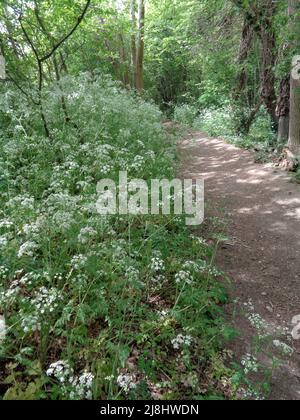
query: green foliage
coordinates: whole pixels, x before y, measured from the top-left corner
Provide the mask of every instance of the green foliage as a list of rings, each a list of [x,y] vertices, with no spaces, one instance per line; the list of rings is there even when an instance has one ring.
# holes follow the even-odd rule
[[[236,116],[233,109],[229,106],[219,109],[213,109],[207,110],[199,115],[194,121],[193,126],[195,130],[201,130],[208,133],[211,136],[219,136],[239,146],[247,148],[265,147],[266,149],[273,145],[275,140],[274,133],[271,128],[270,118],[263,109],[260,112],[251,127],[249,134],[237,136],[236,131],[236,122],[237,124]]]
[[[193,106],[186,104],[182,105],[179,105],[175,107],[174,114],[174,121],[178,122],[179,123],[190,127],[192,126],[198,112],[198,110]]]
[[[118,170],[127,170],[131,178],[174,178],[174,163],[170,158],[174,143],[166,135],[161,124],[162,115],[156,107],[121,89],[107,77],[82,74],[75,78],[67,77],[44,93],[43,103],[52,138],[44,137],[36,107],[24,107],[21,100],[11,91],[2,102],[2,117],[8,121],[6,129],[1,131],[0,150],[1,179],[0,248],[0,313],[4,313],[7,331],[5,340],[1,342],[3,399],[97,399],[106,398],[123,399],[163,397],[177,399],[216,396],[216,391],[210,375],[214,370],[214,361],[224,341],[224,322],[219,304],[227,300],[223,289],[216,280],[221,274],[211,264],[214,250],[185,227],[184,219],[172,216],[100,216],[95,210],[97,181],[107,177],[118,181]],[[67,124],[60,110],[62,95],[66,98],[70,120]],[[225,376],[231,372],[222,368]]]

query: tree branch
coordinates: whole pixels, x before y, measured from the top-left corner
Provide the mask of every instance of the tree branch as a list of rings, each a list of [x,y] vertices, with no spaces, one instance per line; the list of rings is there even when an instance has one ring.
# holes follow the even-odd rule
[[[61,45],[67,41],[72,35],[76,30],[81,23],[84,18],[91,3],[91,0],[88,0],[84,9],[81,15],[79,16],[75,25],[70,32],[55,45],[50,52],[40,59],[41,61],[42,62],[43,62],[49,59]]]

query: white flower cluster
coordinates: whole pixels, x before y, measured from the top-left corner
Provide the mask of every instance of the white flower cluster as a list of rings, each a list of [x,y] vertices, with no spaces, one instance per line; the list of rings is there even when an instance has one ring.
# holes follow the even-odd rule
[[[5,279],[8,277],[9,272],[8,268],[4,266],[0,266],[0,279],[4,280]]]
[[[21,326],[25,334],[32,332],[40,331],[41,329],[41,324],[38,315],[25,315],[22,317]]]
[[[266,330],[268,327],[268,325],[266,321],[258,314],[254,314],[248,314],[248,316],[247,317],[252,326],[258,330]]]
[[[8,239],[7,235],[1,235],[0,238],[0,248],[2,248],[6,247],[8,243]]]
[[[0,317],[0,344],[5,340],[6,334],[6,324],[5,319],[1,314]]]
[[[100,171],[101,175],[106,175],[110,173],[113,169],[113,166],[109,164],[105,164],[100,168],[99,173]]]
[[[177,284],[184,283],[189,284],[189,285],[193,283],[194,279],[190,272],[189,271],[185,271],[181,270],[180,272],[175,275],[175,281]]]
[[[118,385],[122,390],[123,391],[128,394],[131,390],[135,389],[137,385],[135,375],[131,374],[120,374],[117,379],[117,383]]]
[[[73,389],[70,393],[70,397],[73,401],[74,399],[79,400],[84,400],[82,399],[88,400],[92,400],[93,394],[92,395],[92,390],[94,378],[95,378],[93,374],[88,372],[84,372],[82,375],[73,378],[70,383]]]
[[[74,376],[74,372],[67,361],[59,361],[50,365],[50,366],[46,373],[48,377],[53,377],[59,381],[63,385],[63,389],[64,393],[68,393],[70,399],[75,400],[92,400],[92,390],[94,378],[93,374],[86,371],[79,376]]]
[[[125,241],[121,239],[112,244],[113,254],[113,258],[116,259],[122,259],[126,257],[127,256],[127,252],[126,249],[127,245],[126,241]]]
[[[293,355],[294,351],[290,346],[285,343],[278,340],[274,340],[273,343],[274,346],[284,353],[284,355],[290,356]]]
[[[157,257],[155,257],[151,259],[151,271],[156,272],[161,272],[165,270],[165,268],[164,261],[161,259]]]
[[[24,256],[33,257],[35,252],[38,248],[38,246],[35,242],[31,241],[28,241],[21,245],[18,252],[18,258],[22,258]]]
[[[27,236],[32,236],[30,237],[36,238],[39,234],[41,230],[45,223],[45,218],[42,216],[40,216],[35,222],[31,223],[25,224],[22,229],[22,233],[23,233]]]
[[[250,399],[257,401],[264,401],[265,399],[265,397],[263,396],[257,391],[253,389],[249,388],[249,389],[243,391],[242,395],[245,400],[252,400]]]
[[[137,282],[139,279],[140,274],[139,270],[138,270],[134,267],[131,266],[126,269],[125,277],[130,281]]]
[[[37,314],[40,315],[44,315],[53,313],[57,308],[59,304],[63,299],[61,293],[58,289],[54,288],[48,289],[46,287],[42,287],[35,293],[35,297],[32,300],[32,304],[35,306]]]
[[[137,171],[141,170],[144,166],[145,164],[145,160],[142,156],[138,155],[134,158],[132,165],[131,163],[131,168]]]
[[[74,256],[71,261],[71,267],[76,270],[78,270],[84,267],[87,261],[87,257],[81,254]]]
[[[0,230],[1,228],[5,229],[9,229],[13,226],[13,222],[12,222],[8,219],[2,219],[0,222]]]
[[[252,300],[250,298],[247,303],[246,301],[243,305],[246,310],[246,317],[250,323],[253,327],[260,331],[264,331],[268,329],[268,323],[262,318],[260,314],[256,313],[255,312],[255,308]]]
[[[78,239],[79,243],[83,244],[87,244],[97,236],[97,231],[94,229],[90,227],[86,227],[86,228],[81,229],[79,235],[78,234]]]
[[[165,277],[162,273],[165,269],[165,264],[163,260],[159,257],[154,257],[151,259],[151,263],[150,268],[152,272],[154,275],[151,280],[152,280],[153,283],[162,283],[165,281]]]
[[[73,370],[70,366],[68,362],[64,361],[58,361],[56,362],[51,364],[48,370],[46,371],[46,375],[50,377],[55,377],[60,383],[64,384],[69,382],[73,375]]]
[[[21,290],[21,288],[24,284],[23,279],[19,279],[21,280],[14,280],[6,291],[0,293],[0,304],[5,305],[10,305],[14,303],[18,295]]]
[[[243,357],[241,363],[243,367],[244,365],[244,371],[246,375],[250,373],[257,373],[259,369],[259,366],[256,358],[250,354],[247,354],[247,355]]]
[[[184,347],[190,347],[191,343],[192,345],[193,338],[190,336],[189,335],[185,336],[181,334],[179,334],[176,338],[171,341],[172,344],[174,349],[177,350],[178,350]]]
[[[53,220],[54,224],[58,227],[59,230],[64,231],[68,231],[71,227],[74,222],[74,218],[72,213],[71,212],[61,211],[57,211],[53,216]]]
[[[8,201],[7,206],[12,208],[20,206],[28,210],[34,210],[34,205],[35,201],[34,198],[28,195],[20,195],[13,198]]]

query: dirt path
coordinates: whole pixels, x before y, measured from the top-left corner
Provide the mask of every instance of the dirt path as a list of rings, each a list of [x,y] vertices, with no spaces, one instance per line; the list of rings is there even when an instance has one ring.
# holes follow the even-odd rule
[[[293,330],[292,319],[300,313],[300,186],[291,183],[287,174],[270,166],[255,164],[253,153],[241,150],[218,139],[211,139],[200,133],[191,136],[179,144],[183,160],[183,176],[188,177],[204,177],[205,181],[207,212],[206,217],[217,215],[228,220],[228,234],[231,241],[220,248],[217,257],[217,264],[232,279],[234,287],[233,297],[238,298],[242,303],[252,299],[256,310],[273,328],[281,327]],[[271,399],[300,400],[300,341],[292,340],[295,352],[292,358],[273,375]],[[249,322],[241,314],[234,322],[244,335],[233,344],[233,349],[238,358],[249,352],[251,336],[255,333]],[[227,308],[228,312],[232,315],[232,308]]]

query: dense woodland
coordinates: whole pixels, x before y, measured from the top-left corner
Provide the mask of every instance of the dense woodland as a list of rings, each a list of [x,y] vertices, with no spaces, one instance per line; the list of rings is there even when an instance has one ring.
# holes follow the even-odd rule
[[[181,216],[99,216],[95,210],[97,182],[103,177],[117,180],[119,171],[127,170],[131,178],[175,178],[178,162],[175,145],[178,133],[164,130],[163,121],[172,120],[180,132],[187,127],[223,138],[240,146],[257,150],[267,159],[274,156],[300,178],[298,167],[300,152],[300,8],[297,0],[1,0],[0,9],[0,312],[0,399],[153,399],[260,399],[269,396],[268,380],[253,381],[251,375],[259,369],[251,355],[233,362],[224,349],[236,332],[224,318],[222,306],[227,300],[222,273],[214,266],[215,246],[186,227]]]

